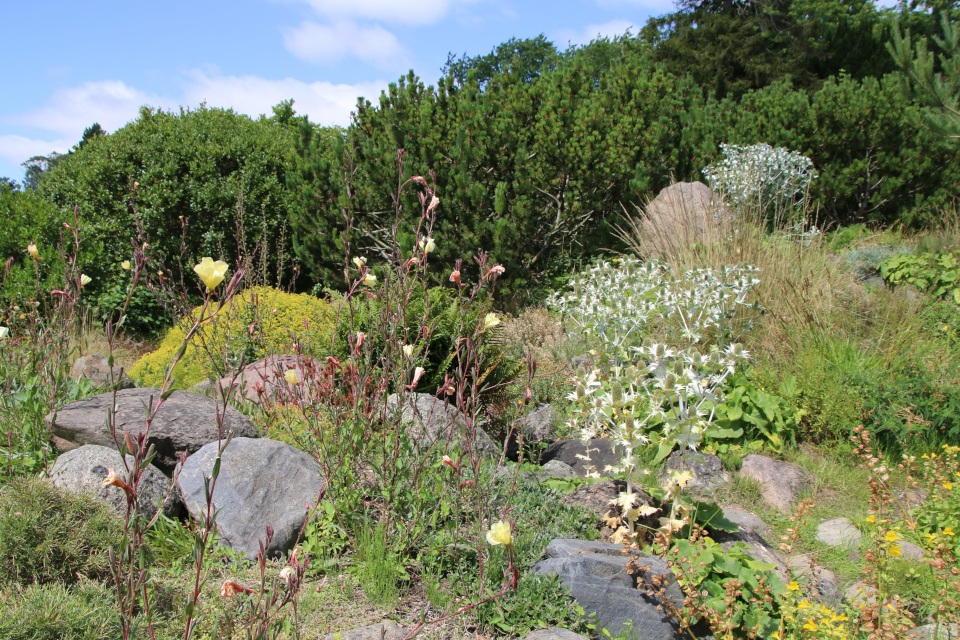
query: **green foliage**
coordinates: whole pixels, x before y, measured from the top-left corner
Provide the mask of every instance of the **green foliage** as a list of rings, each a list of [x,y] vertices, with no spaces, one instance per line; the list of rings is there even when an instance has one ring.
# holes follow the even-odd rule
[[[741,373],[730,378],[723,403],[717,406],[715,423],[720,429],[708,429],[704,435],[708,441],[715,438],[728,442],[730,438],[745,444],[752,450],[767,448],[780,453],[784,446],[795,441],[801,422],[806,415],[805,411],[796,407],[784,397],[763,390]],[[783,382],[780,390],[789,398],[797,395],[797,378],[790,377]]]
[[[189,268],[203,256],[212,256],[237,265],[237,253],[252,255],[259,236],[265,239],[281,238],[286,219],[285,163],[294,137],[290,129],[272,120],[255,121],[232,111],[201,106],[198,110],[182,110],[178,113],[142,108],[138,119],[109,135],[94,136],[44,175],[38,190],[64,212],[79,207],[81,239],[90,255],[81,260],[80,270],[94,278],[89,294],[98,296],[107,291],[113,266],[130,257],[131,242],[149,242],[156,257],[179,279],[178,267],[182,259],[188,281],[194,281]],[[289,246],[268,247],[281,256],[289,254]],[[140,237],[136,224],[141,224],[146,237]],[[242,220],[237,208],[242,207]]]
[[[174,371],[177,388],[185,388],[204,380],[220,378],[232,367],[239,365],[241,358],[248,364],[272,354],[293,353],[296,344],[304,355],[318,355],[328,353],[336,314],[327,302],[307,294],[292,294],[268,287],[253,287],[238,294],[195,334]],[[160,386],[186,334],[183,322],[169,329],[156,351],[144,356],[128,371],[143,386]],[[202,307],[197,307],[187,322],[199,317]]]
[[[0,228],[0,266],[12,257],[9,274],[5,276],[0,275],[0,324],[7,326],[40,297],[46,299],[54,284],[60,282],[64,271],[62,257],[57,248],[61,241],[62,222],[68,219],[34,190],[18,190],[7,184],[0,186],[0,218],[5,222]],[[34,261],[27,252],[27,247],[31,242],[36,244],[42,260]]]
[[[383,522],[374,527],[365,527],[361,529],[357,538],[356,557],[358,562],[356,569],[360,586],[371,601],[387,608],[393,606],[398,596],[398,581],[409,578],[403,564],[397,554],[396,548],[387,541],[388,529]]]
[[[759,562],[749,556],[745,547],[739,543],[726,552],[708,536],[696,541],[680,538],[675,541],[668,556],[675,560],[674,571],[686,593],[692,593],[698,607],[715,620],[719,620],[732,634],[733,638],[768,637],[779,628],[779,602],[777,598],[767,598],[772,594],[778,596],[783,594],[784,588],[774,571],[775,565]],[[727,589],[731,585],[735,586],[733,594]]]
[[[927,497],[922,507],[914,508],[911,514],[916,520],[917,525],[916,532],[918,543],[929,549],[935,549],[943,543],[956,558],[960,551],[960,491],[960,477],[956,476],[960,463],[960,448],[944,445],[941,449],[930,454],[923,454],[920,467],[917,473]]]
[[[460,87],[470,80],[482,86],[497,76],[508,74],[514,79],[523,82],[531,82],[556,65],[559,55],[554,45],[541,34],[535,38],[520,40],[513,38],[497,46],[488,55],[470,57],[465,54],[459,57],[449,54],[447,62],[441,70],[444,76],[452,77]]]
[[[905,254],[894,255],[882,262],[879,266],[880,275],[891,284],[910,283],[937,299],[948,298],[960,305],[960,251],[934,254],[925,252],[919,255]]]
[[[71,493],[53,486],[48,480],[31,477],[14,479],[0,492],[0,581],[22,585],[34,583],[44,584],[52,582],[73,583],[81,576],[104,577],[108,571],[108,551],[122,536],[122,526],[118,517],[106,506],[85,495]]]
[[[22,588],[14,586],[10,592],[0,593],[0,640],[114,640],[122,636],[116,610],[115,595],[105,585],[85,580],[76,585],[68,586],[61,584],[33,584]]]
[[[502,597],[478,608],[478,618],[481,624],[498,634],[505,634],[515,638],[537,629],[559,627],[576,633],[589,634],[595,627],[586,616],[584,610],[562,585],[557,575],[530,575],[521,579],[516,590],[511,591]]]

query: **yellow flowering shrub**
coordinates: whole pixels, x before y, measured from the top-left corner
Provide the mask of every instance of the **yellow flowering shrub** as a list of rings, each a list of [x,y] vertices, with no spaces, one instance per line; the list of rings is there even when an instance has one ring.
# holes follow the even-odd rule
[[[335,323],[335,309],[325,301],[307,294],[292,294],[269,287],[253,287],[238,294],[194,335],[174,373],[176,388],[185,388],[202,381],[221,377],[240,362],[241,355],[249,363],[271,354],[293,353],[294,341],[300,342],[304,355],[321,356],[329,354],[331,337]],[[157,349],[139,360],[128,372],[140,386],[160,386],[188,329],[199,315],[203,307],[196,307],[191,315],[170,329]]]

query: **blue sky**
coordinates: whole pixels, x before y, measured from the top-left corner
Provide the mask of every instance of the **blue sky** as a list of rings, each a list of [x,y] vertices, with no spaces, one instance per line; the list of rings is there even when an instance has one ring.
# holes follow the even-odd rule
[[[34,155],[65,151],[78,142],[85,128],[96,121],[110,133],[136,117],[141,104],[170,109],[198,106],[202,101],[256,116],[282,100],[294,98],[296,110],[323,124],[347,124],[358,95],[375,101],[382,89],[412,68],[427,82],[436,82],[449,53],[480,55],[512,37],[526,38],[544,34],[562,48],[568,43],[583,44],[600,35],[609,36],[642,26],[649,16],[670,12],[673,0],[244,0],[169,0],[157,2],[90,0],[83,2],[61,0],[52,2],[16,2],[5,9],[0,51],[7,72],[0,98],[0,175],[22,180],[21,162]]]

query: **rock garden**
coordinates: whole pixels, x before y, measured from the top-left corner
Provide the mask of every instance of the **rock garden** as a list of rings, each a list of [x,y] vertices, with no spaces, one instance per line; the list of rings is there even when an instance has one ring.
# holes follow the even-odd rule
[[[506,312],[495,297],[503,267],[481,251],[470,264],[433,261],[441,236],[431,234],[441,196],[426,178],[413,177],[399,188],[420,198],[420,223],[412,238],[394,234],[380,254],[344,254],[346,290],[295,294],[257,282],[254,261],[197,260],[190,284],[152,280],[148,289],[173,308],[174,324],[147,344],[124,333],[126,307],[155,265],[145,243],[132,244],[127,297],[103,325],[83,322],[85,275],[68,269],[62,286],[0,336],[0,419],[5,435],[0,496],[0,638],[322,638],[326,639],[527,638],[532,640],[730,638],[956,638],[960,613],[960,349],[955,292],[909,285],[892,249],[866,268],[877,281],[862,277],[866,248],[911,246],[936,237],[942,248],[960,246],[956,224],[924,236],[856,228],[826,234],[808,224],[773,224],[766,208],[715,194],[701,183],[671,186],[621,230],[626,249],[571,271],[538,305]],[[799,170],[779,188],[797,208],[812,174]],[[49,247],[31,247],[38,264]]]

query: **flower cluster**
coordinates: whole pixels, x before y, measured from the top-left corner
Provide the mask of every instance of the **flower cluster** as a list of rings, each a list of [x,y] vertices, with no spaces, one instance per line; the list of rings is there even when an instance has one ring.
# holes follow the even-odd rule
[[[811,181],[817,176],[812,160],[794,151],[761,143],[748,146],[720,144],[725,159],[703,169],[703,175],[713,189],[721,191],[734,205],[759,205],[762,211],[780,211],[787,204],[802,205]]]

